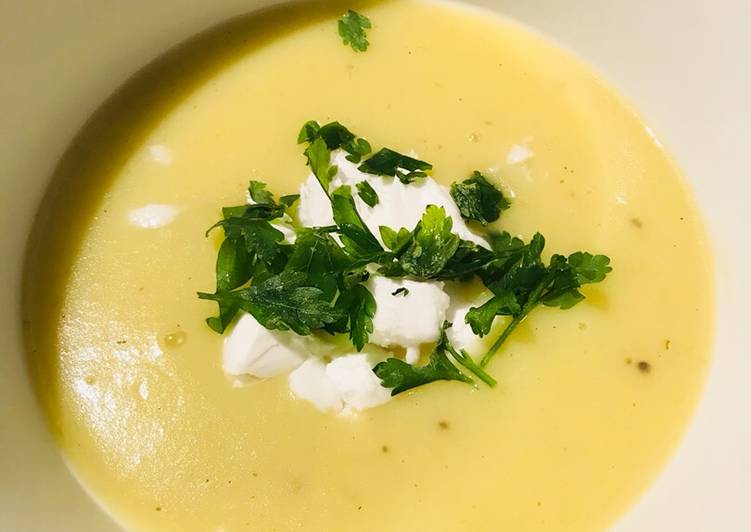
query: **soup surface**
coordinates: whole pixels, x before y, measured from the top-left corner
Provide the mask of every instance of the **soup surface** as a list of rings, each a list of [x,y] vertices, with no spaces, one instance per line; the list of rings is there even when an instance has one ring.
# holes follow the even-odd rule
[[[448,4],[400,1],[285,9],[233,22],[184,46],[134,80],[96,116],[63,161],[33,244],[26,297],[32,370],[60,447],[81,481],[124,527],[139,530],[273,530],[588,531],[608,527],[652,480],[682,434],[704,381],[713,319],[711,267],[701,221],[681,177],[651,131],[627,105],[584,66],[539,37],[503,19]],[[499,178],[515,201],[502,218],[503,228],[528,238],[537,230],[546,236],[550,249],[568,252],[585,249],[610,255],[615,269],[605,283],[586,289],[587,301],[567,312],[539,309],[520,328],[489,367],[500,383],[495,389],[442,382],[417,389],[353,418],[325,414],[291,396],[284,376],[237,387],[221,371],[222,338],[204,324],[214,305],[196,298],[196,290],[212,289],[217,240],[202,237],[222,206],[238,203],[250,178],[265,180],[276,193],[293,193],[308,174],[295,135],[309,119],[341,121],[376,145],[416,152],[435,166],[434,178],[447,183],[480,169]],[[336,34],[336,16],[351,6],[371,17],[370,50],[356,55]],[[175,220],[160,228],[134,226],[132,212],[150,204],[171,205]],[[520,164],[509,164],[508,151],[515,144],[525,145],[535,156]]]

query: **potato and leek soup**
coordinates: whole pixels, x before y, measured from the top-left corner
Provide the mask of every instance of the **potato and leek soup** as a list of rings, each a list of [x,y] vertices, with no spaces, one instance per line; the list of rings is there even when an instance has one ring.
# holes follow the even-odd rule
[[[610,527],[655,477],[680,438],[695,407],[708,365],[713,318],[712,267],[701,219],[679,172],[650,128],[615,92],[581,63],[528,30],[490,13],[440,1],[396,1],[299,3],[236,19],[175,49],[132,79],[91,118],[58,167],[31,240],[24,303],[31,370],[54,435],[72,471],[115,520],[128,530],[203,531],[594,531]]]

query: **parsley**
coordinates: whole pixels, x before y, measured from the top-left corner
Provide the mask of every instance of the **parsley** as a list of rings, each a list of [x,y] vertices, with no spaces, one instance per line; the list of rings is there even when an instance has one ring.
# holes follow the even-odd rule
[[[402,287],[397,289],[390,295],[394,296],[398,296],[401,295],[405,298],[409,293],[409,289],[405,288],[406,287]]]
[[[308,143],[305,153],[309,165],[327,194],[331,180],[337,173],[337,166],[330,166],[331,150],[344,149],[348,154],[345,158],[354,163],[359,163],[365,155],[373,151],[368,141],[357,137],[343,125],[338,122],[332,122],[321,126],[315,121],[308,121],[303,126],[298,135],[298,144]]]
[[[407,184],[413,182],[416,178],[426,177],[428,172],[432,169],[432,165],[428,163],[399,153],[388,148],[383,148],[372,156],[359,166],[359,170],[365,173],[390,177],[397,177],[402,183]]]
[[[331,166],[331,153],[324,139],[319,137],[312,142],[304,152],[308,160],[308,164],[324,190],[328,194],[331,181],[336,174],[338,170],[336,166]]]
[[[446,213],[444,208],[429,205],[413,233],[410,243],[399,260],[401,266],[406,273],[421,279],[429,279],[439,274],[457,250],[461,239],[452,232],[453,220]]]
[[[480,222],[483,226],[499,219],[501,212],[509,208],[511,203],[504,197],[501,191],[492,184],[479,172],[475,171],[472,177],[460,183],[453,183],[450,190],[451,195],[454,201],[459,208],[463,218]]]
[[[582,285],[601,282],[612,271],[609,258],[603,255],[593,255],[588,253],[578,252],[566,257],[554,254],[547,266],[543,264],[540,257],[545,244],[544,238],[538,232],[529,244],[515,250],[514,254],[484,280],[485,284],[493,291],[494,297],[482,306],[470,309],[466,319],[476,334],[483,335],[489,333],[493,318],[498,315],[513,317],[501,334],[484,356],[481,362],[482,367],[486,366],[510,335],[529,314],[540,305],[559,308],[565,310],[571,308],[583,300],[584,296],[579,290]]]
[[[345,249],[353,256],[362,259],[375,257],[383,252],[383,248],[370,230],[365,224],[357,211],[349,186],[342,186],[334,191],[331,197],[333,216],[338,226]]]
[[[274,197],[272,193],[266,190],[266,184],[262,182],[258,181],[250,181],[249,192],[251,198],[255,203],[268,204],[276,204]]]
[[[362,200],[365,203],[371,208],[379,203],[379,198],[377,193],[370,184],[366,180],[361,182],[357,183],[356,187],[358,191],[358,195]]]
[[[343,41],[344,45],[349,45],[356,52],[362,52],[366,51],[369,45],[365,30],[372,27],[371,21],[367,17],[349,9],[338,21],[338,32]]]
[[[379,231],[382,239],[387,248],[391,250],[395,253],[399,253],[399,251],[411,241],[412,235],[411,231],[410,231],[405,228],[401,228],[398,232],[386,226],[380,226]]]
[[[474,361],[464,350],[458,351],[451,345],[445,331],[453,325],[445,321],[440,332],[439,339],[429,358],[428,362],[425,366],[417,367],[395,358],[390,358],[376,365],[373,370],[380,379],[384,387],[393,388],[391,396],[397,395],[410,389],[440,380],[465,382],[474,385],[474,381],[457,367],[456,363],[463,366],[488,385],[492,387],[498,383],[480,367]]]
[[[357,284],[343,295],[341,307],[343,307],[349,317],[349,336],[352,343],[359,352],[368,342],[369,335],[373,332],[373,321],[377,308],[376,300],[368,289],[363,284]]]
[[[446,324],[441,331],[439,340],[431,354],[428,362],[425,366],[417,367],[397,358],[390,358],[376,365],[373,370],[386,388],[392,388],[392,397],[411,389],[440,380],[457,381],[473,384],[473,380],[462,372],[452,361],[450,357],[449,344],[445,331]]]
[[[200,298],[237,306],[253,315],[256,320],[268,329],[292,330],[299,335],[310,335],[315,329],[319,329],[341,318],[341,314],[326,297],[323,291],[313,285],[309,276],[302,272],[284,272],[268,278],[245,289],[213,294],[199,293]]]

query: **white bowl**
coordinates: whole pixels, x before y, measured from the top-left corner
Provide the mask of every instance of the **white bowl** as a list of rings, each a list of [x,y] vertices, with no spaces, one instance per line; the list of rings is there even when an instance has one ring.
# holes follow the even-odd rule
[[[741,0],[480,0],[474,3],[498,10],[526,23],[580,56],[621,90],[642,112],[684,169],[706,218],[715,247],[718,282],[717,344],[708,386],[689,433],[665,471],[637,505],[614,528],[620,531],[751,531],[751,427],[746,410],[751,404],[751,331],[745,311],[751,298],[751,240],[747,232],[751,227],[751,175],[745,157],[751,137],[751,69],[747,68],[751,45],[751,3]],[[131,0],[121,2],[40,0],[6,1],[0,5],[0,206],[0,282],[5,288],[0,314],[0,502],[1,527],[6,530],[104,531],[116,529],[102,511],[91,501],[65,467],[39,414],[27,376],[21,339],[20,282],[25,242],[37,207],[56,162],[87,117],[134,72],[174,44],[223,20],[276,2],[268,0],[214,0],[210,2],[186,2],[179,0]]]

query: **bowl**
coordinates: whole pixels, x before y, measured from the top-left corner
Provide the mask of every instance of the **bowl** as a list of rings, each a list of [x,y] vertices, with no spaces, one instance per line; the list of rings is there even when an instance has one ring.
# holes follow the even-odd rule
[[[751,299],[749,238],[751,181],[745,157],[751,111],[751,71],[743,66],[751,47],[751,36],[746,27],[751,15],[751,4],[737,0],[630,0],[549,2],[544,0],[481,0],[472,3],[504,13],[533,28],[584,59],[632,101],[658,133],[685,172],[707,222],[714,247],[717,277],[717,315],[715,351],[706,391],[684,441],[655,483],[613,529],[619,531],[739,531],[751,529],[751,428],[743,407],[751,404],[751,331],[746,322],[746,302]],[[0,65],[4,71],[0,91],[0,219],[4,232],[0,245],[0,281],[6,288],[0,316],[3,332],[0,338],[0,512],[5,530],[107,531],[117,529],[68,471],[48,431],[31,388],[22,341],[21,282],[25,246],[36,212],[55,165],[79,129],[104,100],[144,65],[185,39],[220,22],[277,3],[269,0],[216,0],[212,2],[183,2],[179,0],[132,0],[125,2],[32,0],[6,3],[0,9]]]

